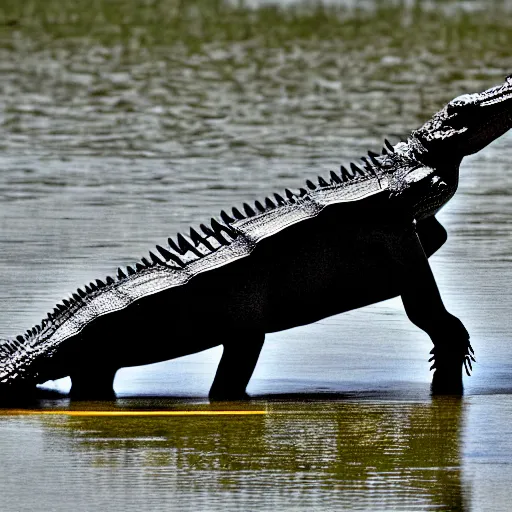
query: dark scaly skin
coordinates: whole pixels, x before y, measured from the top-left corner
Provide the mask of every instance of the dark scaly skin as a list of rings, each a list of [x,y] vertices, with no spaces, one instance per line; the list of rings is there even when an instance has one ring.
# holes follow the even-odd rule
[[[433,342],[434,374],[432,388],[434,393],[462,393],[462,365],[471,365],[472,353],[468,333],[460,321],[445,310],[427,259],[446,241],[446,233],[434,215],[456,192],[462,158],[480,150],[512,127],[512,78],[508,78],[504,84],[479,94],[465,95],[453,100],[405,141],[392,146],[387,141],[382,156],[370,153],[361,166],[352,165],[302,188],[236,209],[186,237],[180,235],[166,247],[159,247],[133,269],[119,270],[118,277],[90,284],[62,303],[41,324],[13,340],[4,340],[0,347],[0,398],[17,400],[31,393],[36,384],[70,375],[72,380],[72,395],[78,398],[113,398],[112,382],[120,367],[147,364],[179,357],[222,344],[225,348],[210,394],[212,398],[243,398],[266,334],[310,323],[326,317],[400,295],[409,320],[429,334]]]

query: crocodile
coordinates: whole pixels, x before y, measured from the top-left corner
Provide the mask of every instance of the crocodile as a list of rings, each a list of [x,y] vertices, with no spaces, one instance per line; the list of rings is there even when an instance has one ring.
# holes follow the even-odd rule
[[[469,376],[474,356],[468,333],[461,321],[446,310],[427,259],[445,243],[448,234],[435,215],[457,190],[461,159],[480,150],[512,128],[512,74],[502,83],[483,92],[457,96],[405,140],[393,145],[386,140],[383,150],[313,181],[307,180],[302,188],[282,192],[220,215],[186,235],[180,234],[157,247],[135,265],[117,269],[117,274],[82,287],[61,302],[39,324],[16,337],[0,340],[0,398],[17,399],[32,394],[40,383],[70,376],[72,398],[114,398],[113,382],[117,369],[164,361],[222,345],[223,351],[209,395],[213,399],[246,399],[246,388],[257,362],[266,334],[315,322],[323,318],[399,296],[410,321],[428,334],[433,343],[431,393],[462,393],[464,367]]]

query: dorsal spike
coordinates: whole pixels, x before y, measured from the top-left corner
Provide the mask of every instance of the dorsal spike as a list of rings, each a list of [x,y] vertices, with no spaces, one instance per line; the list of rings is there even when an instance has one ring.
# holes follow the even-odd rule
[[[385,146],[390,153],[394,153],[395,151],[394,147],[393,146],[389,141],[387,138],[384,142]]]
[[[371,151],[369,151],[368,154],[371,162],[375,167],[379,167],[380,165],[379,161],[377,160],[378,154]]]
[[[66,311],[67,308],[62,304],[60,304],[60,303],[56,305],[56,307],[59,312],[63,312]]]
[[[195,248],[192,243],[191,243],[180,233],[178,233],[177,238],[177,242],[181,253],[184,254],[189,251],[191,251],[195,254],[200,256],[201,254]]]
[[[335,184],[341,184],[342,182],[342,181],[338,175],[333,171],[330,171],[331,182]]]
[[[160,253],[165,260],[166,261],[172,260],[172,261],[176,263],[180,266],[184,266],[184,264],[182,260],[176,255],[158,245],[157,244],[156,248]]]
[[[347,168],[343,166],[340,166],[341,176],[342,181],[345,182],[349,181],[353,179],[353,175],[349,172]]]
[[[256,214],[252,208],[246,203],[243,203],[243,206],[244,210],[248,217],[252,217],[256,215]]]
[[[207,241],[207,239],[202,237],[198,232],[191,228],[190,231],[190,236],[192,241],[195,245],[196,247],[200,244],[207,248],[208,250],[213,251],[214,251],[214,249],[212,245]]]
[[[140,271],[146,268],[146,266],[140,263],[136,263],[135,267],[136,269],[136,271]]]
[[[42,325],[37,325],[36,328],[37,328],[37,332],[40,333],[42,331],[43,323],[40,324]],[[43,321],[44,323],[44,320]]]
[[[190,238],[196,247],[197,247],[198,244],[203,243],[203,239],[200,235],[195,229],[191,227],[189,231],[189,234]]]
[[[277,193],[274,193],[274,196],[279,206],[287,204],[286,203],[286,202],[282,196]]]
[[[88,294],[92,293],[93,289],[93,287],[92,289],[89,285],[85,285],[85,289]]]
[[[34,337],[37,333],[38,332],[36,327],[34,326],[32,329],[31,333]]]
[[[311,190],[315,190],[317,188],[310,180],[306,180],[306,184],[309,189]]]
[[[106,279],[106,284],[109,285],[113,284],[115,282],[113,278],[111,276],[107,276]]]
[[[304,188],[300,188],[299,190],[300,196],[301,198],[308,195],[308,193],[306,189]]]
[[[87,296],[87,293],[83,290],[80,288],[78,288],[77,291],[78,295],[83,298]]]
[[[318,182],[321,187],[328,187],[329,185],[326,181],[325,179],[320,176],[318,176]]]
[[[220,215],[221,219],[227,224],[234,222],[234,219],[230,216],[223,210],[221,210]]]
[[[169,261],[170,257],[171,259],[171,254],[168,250],[164,248],[159,245],[156,245],[156,248],[160,253],[165,260],[165,261]]]
[[[238,220],[243,220],[246,218],[237,208],[233,207],[232,210],[233,216]]]
[[[127,271],[128,275],[132,275],[136,273],[134,269],[130,266],[127,266]]]
[[[265,200],[265,205],[266,207],[271,209],[275,209],[276,206],[274,202],[268,197],[266,197]]]
[[[184,250],[183,252],[178,245],[173,239],[169,237],[168,239],[168,243],[171,249],[172,249],[179,254],[182,255],[184,254]]]
[[[351,166],[351,169],[354,173],[354,177],[357,173],[358,174],[363,177],[367,176],[366,175],[363,169],[358,166],[354,163],[351,163],[350,168]]]
[[[262,205],[260,201],[256,200],[254,204],[255,204],[256,209],[260,211],[262,213],[266,211],[265,207]]]
[[[372,170],[372,165],[368,159],[369,158],[363,157],[361,159],[364,165],[364,169],[368,170]]]
[[[296,196],[290,189],[285,189],[285,193],[287,198],[290,202],[296,202],[297,197]]]
[[[119,267],[117,272],[117,276],[119,280],[126,278],[126,275],[123,270]]]
[[[154,253],[150,251],[149,254],[151,260],[153,264],[157,264],[162,265],[165,263],[159,259]]]
[[[80,297],[77,293],[73,293],[72,295],[73,299],[77,302],[81,302],[81,298]]]
[[[68,308],[70,306],[70,302],[68,300],[64,299],[62,301],[65,307]]]
[[[141,262],[145,267],[149,267],[148,268],[152,266],[152,265],[145,256],[141,258]]]
[[[105,283],[101,280],[100,279],[96,279],[96,286],[97,284],[98,288],[102,288],[105,287]]]
[[[19,335],[16,338],[17,341],[21,343],[24,343],[24,339],[23,336]]]
[[[208,236],[215,236],[215,234],[212,229],[207,226],[203,224],[200,224],[200,229]]]
[[[213,229],[216,233],[221,233],[222,231],[228,234],[232,239],[236,239],[238,236],[238,234],[236,230],[218,222],[215,218],[211,218],[211,225]]]

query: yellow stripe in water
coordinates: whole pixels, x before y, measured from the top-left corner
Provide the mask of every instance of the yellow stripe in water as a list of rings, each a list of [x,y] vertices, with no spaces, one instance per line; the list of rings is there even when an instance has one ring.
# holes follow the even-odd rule
[[[75,416],[219,416],[223,416],[265,415],[268,411],[260,410],[242,410],[224,411],[214,410],[210,411],[206,410],[176,410],[170,411],[164,410],[146,411],[124,410],[108,411],[64,410],[5,410],[0,412],[0,415],[52,415]]]

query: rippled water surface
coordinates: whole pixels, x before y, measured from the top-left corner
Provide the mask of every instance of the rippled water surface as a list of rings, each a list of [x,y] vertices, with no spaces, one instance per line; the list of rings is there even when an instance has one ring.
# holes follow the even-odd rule
[[[113,273],[118,265],[130,264],[168,236],[209,219],[221,209],[291,187],[380,147],[385,136],[395,144],[453,97],[501,82],[512,70],[512,4],[508,2],[390,2],[386,1],[301,3],[146,0],[47,0],[2,0],[0,12],[0,336],[12,336],[39,322],[56,303],[87,281]],[[408,322],[398,299],[268,337],[248,392],[258,398],[249,404],[218,404],[215,408],[260,410],[267,414],[246,416],[82,416],[5,414],[0,416],[0,492],[3,510],[273,510],[395,509],[412,510],[507,510],[512,459],[511,400],[512,381],[511,306],[512,137],[510,133],[463,163],[459,192],[439,216],[449,233],[449,242],[430,260],[447,306],[465,322],[479,359],[463,400],[433,400],[428,396],[430,340]],[[47,409],[211,410],[205,398],[221,353],[219,349],[150,367],[122,369],[116,378],[117,404],[70,404],[65,398],[34,404]],[[178,319],[169,314],[169,342]],[[46,385],[66,390],[66,381]]]

